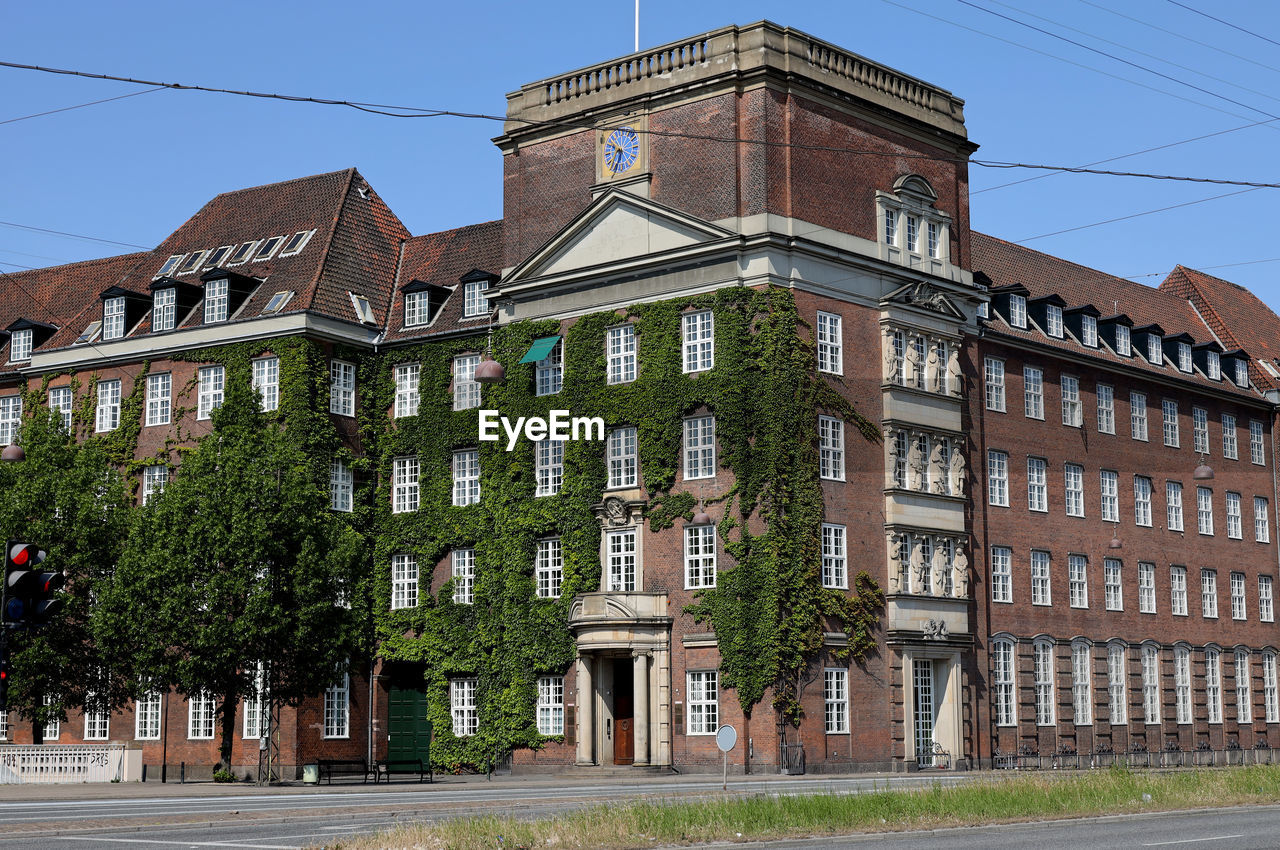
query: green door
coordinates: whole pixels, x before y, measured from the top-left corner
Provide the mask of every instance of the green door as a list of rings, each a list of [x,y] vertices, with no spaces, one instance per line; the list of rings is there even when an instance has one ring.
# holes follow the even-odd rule
[[[431,724],[427,718],[427,700],[424,690],[408,689],[392,686],[389,701],[389,723],[388,760],[415,759],[421,758],[424,763],[430,763],[429,750],[431,734]]]

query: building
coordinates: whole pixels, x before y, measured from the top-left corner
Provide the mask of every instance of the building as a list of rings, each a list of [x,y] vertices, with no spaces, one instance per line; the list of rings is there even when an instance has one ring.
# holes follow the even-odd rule
[[[720,30],[527,85],[508,95],[502,220],[413,237],[354,169],[220,195],[151,252],[7,276],[0,314],[8,335],[0,378],[0,437],[20,420],[22,387],[41,404],[86,410],[71,422],[86,439],[116,431],[123,411],[140,419],[128,451],[148,464],[139,498],[151,498],[173,464],[174,421],[150,411],[190,409],[180,439],[199,439],[229,369],[250,370],[266,406],[327,373],[330,394],[308,398],[332,426],[331,497],[373,539],[369,587],[380,656],[278,722],[285,771],[318,757],[397,758],[417,753],[430,720],[438,764],[480,770],[508,759],[519,770],[715,767],[714,731],[725,722],[740,730],[737,769],[825,771],[989,766],[1012,753],[1242,746],[1276,732],[1275,654],[1271,637],[1274,373],[1269,338],[1252,328],[1260,307],[1227,284],[1181,268],[1157,291],[970,231],[963,100],[936,87],[797,31],[765,22]],[[85,724],[98,738],[142,738],[146,762],[213,762],[209,707],[158,694],[155,700]],[[481,410],[548,419],[558,410],[601,421],[597,440],[481,439]],[[244,705],[237,765],[257,764],[260,709]],[[1204,526],[1174,531],[1176,493]],[[481,385],[491,359],[505,367],[503,381]],[[75,712],[58,740],[81,740]]]

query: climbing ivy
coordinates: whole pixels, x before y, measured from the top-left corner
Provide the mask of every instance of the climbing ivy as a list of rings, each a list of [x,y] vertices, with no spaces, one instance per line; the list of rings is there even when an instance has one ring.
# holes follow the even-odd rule
[[[552,407],[635,427],[650,533],[691,518],[699,499],[724,505],[718,533],[732,566],[722,566],[717,587],[702,591],[688,613],[715,629],[721,654],[721,680],[748,713],[773,689],[773,704],[788,720],[799,722],[799,689],[830,628],[846,631],[850,645],[838,653],[858,659],[872,647],[883,595],[869,575],[858,573],[852,595],[820,586],[822,496],[814,431],[819,411],[842,417],[870,441],[880,434],[826,379],[814,376],[814,345],[788,290],[733,289],[582,316],[564,332],[564,389],[553,397],[534,395],[534,366],[517,364],[535,338],[561,332],[557,321],[517,323],[492,330],[491,340],[475,335],[426,341],[363,360],[361,376],[368,375],[361,424],[362,444],[380,482],[372,508],[376,637],[384,660],[423,663],[434,735],[433,759],[445,767],[484,769],[513,748],[541,746],[535,722],[537,676],[567,671],[576,654],[566,626],[572,597],[600,588],[600,525],[589,507],[601,501],[607,478],[603,445],[586,441],[565,443],[563,484],[558,497],[535,498],[535,445],[523,439],[508,453],[504,441],[479,443],[482,501],[476,506],[451,505],[452,452],[477,447],[478,410],[452,410],[452,358],[492,345],[493,356],[506,366],[506,381],[483,388],[483,405],[508,417],[547,416]],[[681,457],[683,417],[702,410],[715,412],[720,465],[732,471],[733,484],[716,493],[674,489]],[[688,309],[712,309],[715,318],[716,364],[709,372],[683,374],[680,317]],[[606,384],[607,328],[628,321],[635,324],[640,369],[634,383]],[[537,599],[533,565],[538,539],[559,536],[565,568],[560,598]],[[474,605],[454,604],[452,579],[433,580],[436,564],[457,548],[475,548]],[[449,679],[476,676],[479,732],[462,738],[452,735]],[[391,510],[392,462],[407,455],[419,458],[420,510],[396,515]],[[420,569],[419,605],[390,611],[392,557],[413,554]],[[417,416],[392,419],[396,366],[418,363],[421,401]]]

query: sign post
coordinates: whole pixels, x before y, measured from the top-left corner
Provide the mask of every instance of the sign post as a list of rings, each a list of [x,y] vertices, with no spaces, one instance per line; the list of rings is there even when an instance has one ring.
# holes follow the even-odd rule
[[[716,733],[716,743],[723,755],[722,791],[727,791],[727,763],[728,753],[733,749],[737,742],[738,736],[735,728],[730,725],[720,726]]]

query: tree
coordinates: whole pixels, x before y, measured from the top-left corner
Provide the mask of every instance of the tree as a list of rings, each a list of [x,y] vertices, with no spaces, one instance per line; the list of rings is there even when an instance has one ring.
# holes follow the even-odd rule
[[[260,662],[269,668],[268,697],[272,704],[294,704],[321,693],[342,675],[352,657],[362,651],[366,620],[347,605],[362,575],[362,538],[331,510],[327,488],[315,479],[314,466],[284,427],[263,416],[245,375],[229,375],[225,404],[213,414],[213,431],[185,455],[174,481],[157,497],[138,510],[116,570],[102,586],[93,632],[114,668],[132,670],[150,688],[174,688],[189,697],[200,693],[217,697],[221,729],[220,764],[230,766],[236,707],[241,698],[257,696],[254,678]]]
[[[44,409],[39,393],[31,392],[23,399],[35,413],[25,418],[18,439],[27,456],[21,462],[0,464],[0,526],[6,538],[38,544],[49,553],[42,569],[66,573],[65,606],[44,629],[16,631],[9,636],[12,672],[8,706],[42,726],[46,719],[63,718],[65,705],[82,705],[87,701],[117,702],[126,696],[131,684],[118,672],[113,673],[91,639],[90,618],[95,591],[119,555],[125,535],[130,498],[128,488],[111,463],[100,441],[79,443],[61,426],[61,419]]]

